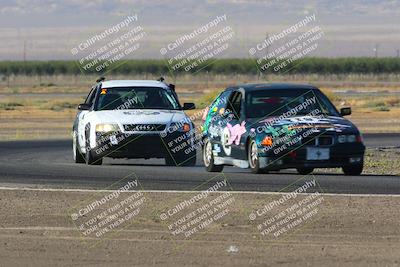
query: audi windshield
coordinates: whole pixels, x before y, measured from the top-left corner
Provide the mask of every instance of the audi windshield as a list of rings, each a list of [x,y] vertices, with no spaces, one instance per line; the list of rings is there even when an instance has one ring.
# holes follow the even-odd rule
[[[116,88],[106,88],[100,89],[95,105],[95,110],[114,110],[137,109],[161,109],[176,110],[181,109],[179,104],[173,93],[162,88],[140,87],[120,87]]]

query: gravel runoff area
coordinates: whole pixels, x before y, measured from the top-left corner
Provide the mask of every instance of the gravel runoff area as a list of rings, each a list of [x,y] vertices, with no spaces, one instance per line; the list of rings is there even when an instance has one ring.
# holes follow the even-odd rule
[[[400,264],[400,250],[399,214],[400,196],[370,195],[332,195],[320,193],[309,194],[249,193],[210,193],[205,195],[200,192],[188,193],[130,191],[118,193],[114,191],[72,191],[10,190],[2,188],[0,192],[0,261],[2,266],[85,266],[89,265],[104,266],[147,266],[151,265],[170,266],[267,266],[278,265],[289,266],[296,265],[319,266],[394,266]]]

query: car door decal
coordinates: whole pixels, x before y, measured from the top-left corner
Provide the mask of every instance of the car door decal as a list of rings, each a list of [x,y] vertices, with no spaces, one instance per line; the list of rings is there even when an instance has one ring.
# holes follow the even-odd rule
[[[239,145],[241,136],[246,132],[245,123],[245,121],[244,120],[241,124],[237,124],[233,126],[229,123],[227,123],[227,127],[229,131],[230,135],[230,137],[228,141],[228,145],[230,145],[234,143],[237,145]]]
[[[240,143],[241,136],[245,133],[246,133],[245,122],[244,120],[241,124],[235,124],[233,127],[231,123],[227,123],[227,127],[225,127],[222,133],[221,140],[222,146],[226,155],[230,157],[232,150],[231,144],[239,145]]]

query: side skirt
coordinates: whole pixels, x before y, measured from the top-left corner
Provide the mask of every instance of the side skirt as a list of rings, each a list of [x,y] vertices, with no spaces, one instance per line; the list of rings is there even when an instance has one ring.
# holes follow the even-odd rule
[[[217,165],[232,165],[241,168],[249,168],[249,164],[248,161],[244,160],[240,160],[229,157],[214,157],[214,164]]]

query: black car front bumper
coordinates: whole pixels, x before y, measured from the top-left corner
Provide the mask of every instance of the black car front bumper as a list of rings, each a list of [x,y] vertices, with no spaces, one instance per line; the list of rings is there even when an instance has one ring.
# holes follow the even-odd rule
[[[260,167],[263,168],[273,170],[291,168],[329,168],[351,166],[363,163],[365,148],[364,144],[360,143],[346,143],[342,144],[337,144],[327,147],[319,147],[322,148],[329,149],[329,158],[321,160],[313,160],[307,159],[307,147],[312,147],[308,146],[294,147],[289,150],[282,151],[281,153],[275,154],[271,151],[269,153],[261,152],[259,155]],[[312,146],[316,149],[318,147]]]

